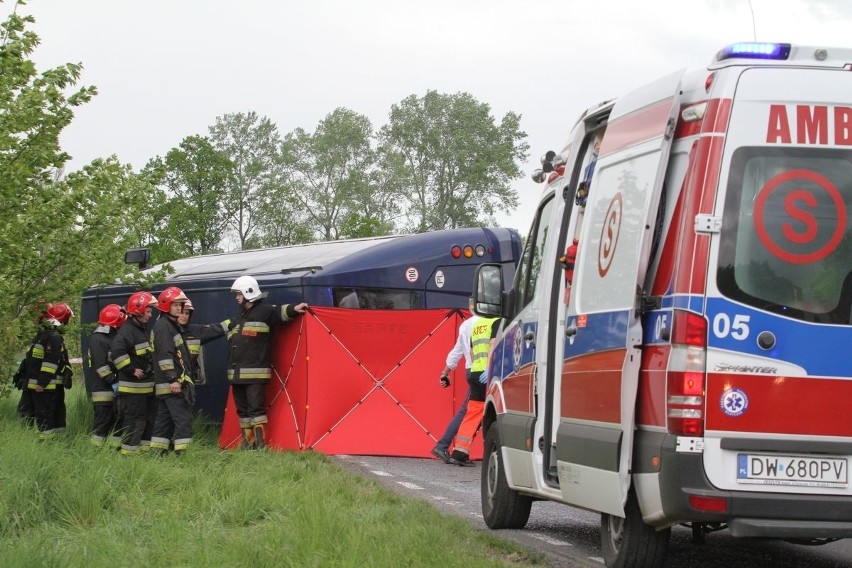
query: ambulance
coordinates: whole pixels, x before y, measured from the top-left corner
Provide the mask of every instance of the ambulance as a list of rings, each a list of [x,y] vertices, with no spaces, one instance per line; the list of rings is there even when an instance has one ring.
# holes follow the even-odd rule
[[[483,420],[482,511],[488,527],[523,528],[535,500],[557,501],[601,514],[601,550],[607,567],[663,566],[673,525],[691,526],[694,541],[723,528],[736,537],[778,538],[805,544],[820,544],[852,536],[852,491],[849,468],[852,457],[852,231],[847,214],[852,206],[852,49],[745,43],[722,48],[705,69],[669,75],[616,99],[590,108],[577,121],[563,150],[546,154],[534,179],[547,182],[509,292],[503,292],[500,267],[486,264],[477,269],[474,286],[477,313],[505,318],[489,363],[489,385]]]

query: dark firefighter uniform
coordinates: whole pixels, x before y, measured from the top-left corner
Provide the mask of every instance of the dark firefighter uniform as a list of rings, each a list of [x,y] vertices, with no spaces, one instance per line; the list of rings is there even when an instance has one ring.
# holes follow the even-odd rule
[[[144,438],[150,439],[150,432],[146,432],[148,426],[154,392],[154,383],[152,357],[153,348],[144,324],[139,323],[135,318],[129,318],[127,322],[120,328],[113,342],[113,361],[118,374],[119,394],[124,399],[124,434],[121,447],[122,453],[127,454],[139,452]],[[138,380],[134,374],[134,369],[142,369],[143,375]]]
[[[193,377],[195,373],[194,363],[183,330],[172,317],[162,314],[153,326],[155,395],[157,399],[157,414],[151,444],[153,449],[168,450],[173,437],[174,451],[179,454],[188,447],[192,436],[192,405],[194,390]],[[173,393],[170,386],[177,382],[181,388],[179,392]]]
[[[35,419],[40,439],[50,439],[65,427],[64,397],[60,400],[58,392],[63,392],[64,378],[68,364],[68,356],[63,337],[55,327],[45,327],[39,331],[27,353],[25,365],[28,391],[32,397]],[[40,386],[43,390],[39,392],[36,388]]]
[[[232,386],[232,392],[245,443],[250,446],[256,444],[259,448],[264,444],[263,434],[268,418],[266,413],[265,388],[272,375],[271,362],[271,347],[273,326],[291,320],[300,314],[289,304],[279,306],[264,303],[258,299],[247,309],[241,309],[239,314],[231,323],[227,335],[230,346],[228,364],[228,378]]]
[[[192,378],[195,385],[202,385],[206,383],[205,379],[202,372],[203,361],[201,360],[202,346],[212,340],[224,336],[227,332],[230,325],[230,320],[226,320],[217,324],[187,324],[183,329],[195,373]]]
[[[116,329],[107,325],[99,325],[89,337],[88,350],[88,361],[92,374],[90,383],[91,387],[91,399],[94,409],[94,419],[93,430],[90,440],[95,446],[103,446],[111,434],[110,442],[118,445],[120,441],[119,436],[113,432],[116,425],[115,398],[112,385],[118,380],[111,359],[111,344],[117,333]]]

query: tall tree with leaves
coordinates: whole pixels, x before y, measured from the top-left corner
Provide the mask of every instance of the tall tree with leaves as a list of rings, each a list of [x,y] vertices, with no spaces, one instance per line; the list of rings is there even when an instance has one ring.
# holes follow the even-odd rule
[[[29,57],[40,41],[35,33],[25,28],[34,22],[34,18],[13,13],[0,26],[0,225],[0,318],[0,361],[8,361],[10,355],[21,348],[20,339],[31,331],[26,325],[32,321],[30,309],[33,301],[49,294],[60,295],[63,291],[57,281],[62,279],[61,265],[52,253],[56,245],[52,238],[43,234],[39,228],[58,219],[73,219],[71,206],[59,188],[54,186],[55,172],[63,167],[69,156],[59,148],[59,134],[71,121],[74,108],[87,102],[97,91],[92,87],[74,88],[81,74],[81,65],[70,63],[39,74]],[[39,280],[29,279],[31,269],[45,276]]]
[[[379,185],[374,184],[375,153],[372,147],[373,129],[368,117],[344,108],[338,108],[324,118],[312,134],[299,128],[286,136],[283,147],[283,162],[290,181],[289,185],[299,206],[306,214],[318,240],[326,240],[387,234],[393,229],[392,219],[397,210],[395,200]]]
[[[221,251],[220,245],[231,217],[230,207],[232,202],[228,194],[235,166],[228,157],[214,148],[207,138],[199,136],[187,136],[179,145],[168,152],[164,159],[158,157],[150,161],[145,169],[152,175],[158,177],[160,182],[167,190],[168,200],[166,204],[167,230],[174,243],[182,245],[175,252],[178,257]]]
[[[518,204],[518,194],[511,188],[511,182],[521,176],[519,164],[526,159],[529,147],[525,140],[526,134],[520,130],[520,116],[509,111],[497,124],[488,105],[477,101],[468,92],[448,95],[429,90],[423,98],[412,95],[392,106],[388,124],[381,129],[379,137],[384,170],[392,173],[407,189],[399,194],[405,203],[408,220],[407,230],[418,232],[440,229],[494,224],[494,212],[513,210]]]
[[[276,125],[272,121],[253,112],[228,114],[217,118],[215,124],[209,128],[209,138],[214,148],[226,156],[233,164],[233,174],[230,178],[229,185],[230,205],[232,228],[236,233],[241,249],[245,249],[252,234],[256,231],[262,192],[280,183],[276,166],[279,160],[279,149],[281,141]]]

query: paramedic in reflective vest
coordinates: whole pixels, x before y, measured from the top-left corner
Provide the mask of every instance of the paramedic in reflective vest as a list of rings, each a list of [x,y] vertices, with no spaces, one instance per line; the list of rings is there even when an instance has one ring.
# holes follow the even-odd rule
[[[99,312],[98,325],[89,337],[88,346],[88,365],[91,373],[90,382],[90,393],[94,416],[92,433],[90,439],[91,443],[99,447],[104,445],[108,436],[112,436],[109,441],[117,446],[121,443],[118,434],[114,431],[116,424],[115,398],[112,386],[117,380],[111,357],[112,342],[118,330],[127,319],[127,315],[123,308],[116,304],[108,304]]]
[[[472,363],[468,381],[470,393],[466,412],[456,437],[453,451],[451,455],[450,463],[461,466],[470,466],[474,465],[469,458],[470,450],[475,435],[481,425],[486,391],[486,372],[490,353],[493,348],[499,326],[500,318],[494,318],[480,317],[473,325],[471,333],[471,353]]]
[[[301,303],[294,306],[287,304],[279,306],[263,303],[264,297],[255,278],[250,276],[241,276],[233,283],[231,290],[236,292],[236,300],[240,307],[239,315],[232,320],[228,332],[229,350],[228,375],[243,437],[243,448],[264,448],[265,425],[268,421],[265,400],[265,387],[271,377],[271,350],[273,326],[290,320],[306,311],[308,303]]]
[[[60,328],[68,323],[74,314],[66,303],[49,304],[39,318],[40,329],[26,354],[25,370],[27,392],[31,393],[39,439],[50,439],[65,428],[64,391],[65,386],[70,387],[70,370],[67,351]]]
[[[143,438],[151,435],[147,431],[151,407],[155,402],[152,353],[153,347],[150,342],[146,326],[152,315],[152,306],[157,305],[157,301],[151,293],[140,291],[130,296],[126,309],[129,316],[128,320],[119,330],[113,342],[113,362],[118,374],[119,396],[123,399],[124,419],[124,430],[120,453],[125,455],[138,453],[142,447]]]
[[[462,356],[465,360],[466,380],[469,380],[472,365],[471,348],[471,339],[472,327],[479,318],[473,311],[474,305],[473,298],[469,298],[469,309],[471,316],[460,324],[456,342],[446,358],[446,365],[441,373],[440,384],[443,389],[450,386],[449,373],[456,368]],[[434,456],[449,464],[451,459],[449,447],[457,433],[467,410],[467,406],[471,391],[470,386],[464,400],[460,406],[458,411],[447,426],[444,433],[431,451]]]
[[[170,286],[158,295],[157,307],[161,313],[152,329],[155,392],[157,403],[157,412],[151,440],[151,449],[167,453],[173,441],[175,454],[180,455],[188,447],[192,436],[192,405],[194,385],[192,379],[194,374],[193,363],[188,347],[183,329],[178,323],[178,319],[188,298],[179,287]]]

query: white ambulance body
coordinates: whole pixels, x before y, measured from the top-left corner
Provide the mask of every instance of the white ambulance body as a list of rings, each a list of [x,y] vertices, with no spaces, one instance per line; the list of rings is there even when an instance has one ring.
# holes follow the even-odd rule
[[[534,499],[555,500],[601,513],[602,552],[608,566],[654,566],[663,564],[671,525],[689,523],[697,540],[710,531],[727,527],[734,536],[797,539],[818,543],[852,536],[852,490],[848,471],[852,452],[852,233],[848,213],[852,205],[852,50],[795,46],[739,44],[722,50],[704,71],[672,74],[616,100],[589,109],[575,125],[566,148],[544,164],[550,175],[510,293],[502,295],[499,269],[484,264],[474,285],[478,312],[506,317],[490,366],[490,380],[483,422],[485,445],[482,480],[483,514],[490,528],[525,526]]]

